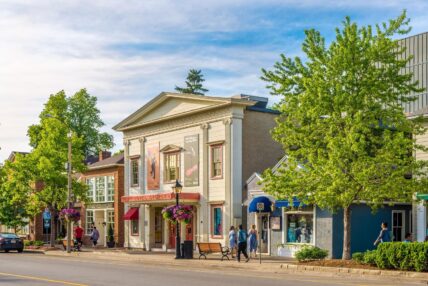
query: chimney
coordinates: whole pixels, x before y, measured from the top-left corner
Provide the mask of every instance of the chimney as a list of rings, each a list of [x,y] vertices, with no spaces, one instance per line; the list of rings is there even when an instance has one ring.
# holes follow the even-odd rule
[[[110,157],[111,157],[111,152],[107,151],[103,150],[105,151],[100,151],[99,154],[99,161],[101,161]]]

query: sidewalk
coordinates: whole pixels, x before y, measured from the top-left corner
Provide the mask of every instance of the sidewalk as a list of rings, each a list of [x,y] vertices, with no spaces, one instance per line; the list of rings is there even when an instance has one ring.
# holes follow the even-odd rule
[[[195,252],[194,259],[182,259],[176,260],[174,253],[154,252],[149,252],[141,250],[113,249],[89,249],[85,248],[80,252],[73,252],[69,254],[61,250],[53,250],[42,252],[48,256],[86,258],[122,262],[132,262],[151,265],[161,265],[169,267],[189,268],[201,270],[239,270],[260,272],[267,273],[296,273],[318,275],[328,275],[332,276],[343,275],[350,275],[363,276],[368,275],[373,276],[380,276],[391,279],[409,278],[422,280],[428,282],[428,273],[409,272],[403,271],[379,270],[362,269],[335,267],[311,266],[297,263],[294,259],[289,259],[267,256],[262,258],[262,264],[259,263],[259,259],[251,259],[247,264],[243,258],[239,264],[235,259],[228,261],[221,261],[221,256],[213,254],[208,255],[206,260],[202,258],[201,260],[198,259],[199,255]]]

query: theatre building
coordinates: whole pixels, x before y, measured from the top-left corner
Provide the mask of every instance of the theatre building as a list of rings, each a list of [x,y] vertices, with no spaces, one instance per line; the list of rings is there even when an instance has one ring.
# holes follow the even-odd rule
[[[125,155],[125,194],[122,198],[125,208],[125,247],[167,251],[175,247],[175,226],[162,218],[162,208],[175,204],[175,195],[171,189],[177,179],[183,186],[180,196],[180,204],[193,206],[193,219],[187,224],[182,224],[181,240],[192,240],[196,242],[220,242],[226,244],[229,226],[245,223],[246,213],[242,206],[243,198],[247,195],[244,191],[244,180],[254,172],[260,172],[276,163],[282,154],[281,146],[271,139],[270,131],[275,125],[276,112],[267,108],[267,98],[239,95],[230,98],[170,93],[162,93],[114,127],[115,131],[123,131]]]

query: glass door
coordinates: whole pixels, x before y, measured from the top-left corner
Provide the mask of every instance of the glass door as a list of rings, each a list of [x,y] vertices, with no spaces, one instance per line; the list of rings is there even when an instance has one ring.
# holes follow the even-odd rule
[[[393,210],[392,213],[392,227],[393,241],[402,241],[404,240],[405,226],[405,212],[402,210]]]
[[[163,241],[163,225],[162,208],[155,208],[155,226],[154,224],[155,232],[155,246],[158,247],[162,247]]]

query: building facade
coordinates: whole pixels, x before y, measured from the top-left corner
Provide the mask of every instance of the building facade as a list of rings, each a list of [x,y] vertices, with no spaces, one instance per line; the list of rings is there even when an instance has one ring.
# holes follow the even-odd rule
[[[405,55],[413,57],[407,66],[405,72],[412,72],[414,75],[414,80],[418,80],[419,86],[417,87],[424,89],[422,92],[410,95],[417,97],[415,101],[404,105],[405,111],[409,118],[410,119],[420,116],[424,117],[426,120],[425,126],[428,127],[428,49],[428,32],[419,34],[400,40],[400,44],[405,48]],[[427,208],[428,194],[428,190],[416,190],[415,199],[412,216],[414,218],[412,232],[415,239],[419,241],[428,240],[428,213]],[[417,143],[423,145],[428,146],[428,134],[424,134],[416,137]],[[424,152],[416,152],[416,158],[422,160],[428,160],[428,154]]]
[[[123,209],[123,205],[120,200],[124,193],[124,157],[123,153],[111,156],[111,152],[100,152],[99,159],[96,163],[89,165],[87,171],[80,176],[80,180],[84,182],[88,185],[88,191],[87,196],[91,202],[80,205],[81,219],[81,225],[84,230],[84,244],[91,245],[90,236],[95,225],[101,235],[98,241],[98,245],[107,246],[109,228],[113,229],[115,245],[120,247],[123,246],[124,234],[124,229],[122,217],[124,213]]]
[[[244,223],[246,216],[242,206],[243,199],[246,195],[243,189],[245,178],[255,171],[261,171],[273,164],[282,156],[281,147],[272,140],[269,132],[275,125],[274,119],[277,113],[266,108],[267,98],[240,95],[228,98],[170,93],[162,93],[113,128],[123,133],[125,149],[125,194],[122,198],[125,208],[125,246],[150,250],[166,250],[175,248],[175,225],[163,219],[162,208],[175,204],[175,196],[172,191],[172,187],[177,179],[184,186],[180,197],[180,204],[193,206],[193,219],[187,224],[183,223],[181,237],[185,240],[200,242],[212,241],[226,244],[229,226]]]
[[[295,252],[308,245],[316,246],[329,251],[329,256],[333,258],[341,258],[343,247],[343,211],[332,213],[315,206],[302,204],[296,199],[292,202],[278,200],[264,193],[260,175],[256,172],[246,181],[249,197],[245,204],[250,210],[252,201],[262,198],[267,198],[271,201],[273,208],[268,208],[264,213],[248,212],[247,224],[255,224],[261,236],[261,251],[274,256],[294,257]],[[398,203],[391,205],[387,203],[373,213],[369,206],[363,203],[351,205],[351,253],[375,249],[373,244],[379,234],[381,222],[387,222],[394,241],[403,241],[406,233],[412,232],[412,203]],[[286,155],[272,170],[276,171],[286,159]]]

